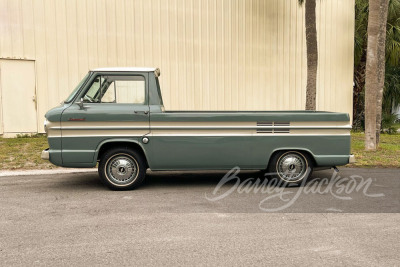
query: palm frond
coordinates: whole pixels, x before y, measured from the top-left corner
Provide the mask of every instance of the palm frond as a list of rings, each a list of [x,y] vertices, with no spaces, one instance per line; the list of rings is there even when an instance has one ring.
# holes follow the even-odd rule
[[[388,15],[387,27],[386,38],[386,60],[388,65],[393,67],[400,66],[400,0],[389,0]]]
[[[387,113],[390,113],[393,107],[396,107],[400,105],[400,67],[392,67],[388,65],[386,67],[384,93],[382,107],[383,111]]]

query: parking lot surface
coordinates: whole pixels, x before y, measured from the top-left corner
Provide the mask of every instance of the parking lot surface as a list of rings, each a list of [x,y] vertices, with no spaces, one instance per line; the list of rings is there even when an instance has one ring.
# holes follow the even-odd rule
[[[321,265],[325,264],[368,265],[400,265],[399,251],[400,223],[400,171],[396,169],[356,169],[344,168],[335,176],[332,170],[317,171],[306,185],[292,188],[275,188],[268,184],[256,191],[255,183],[259,174],[254,172],[242,172],[237,175],[240,179],[232,179],[224,183],[220,182],[227,172],[212,172],[182,173],[176,172],[150,173],[144,185],[137,190],[118,192],[109,190],[102,185],[96,173],[18,176],[0,177],[0,262],[4,265],[120,265],[238,265],[296,264]]]

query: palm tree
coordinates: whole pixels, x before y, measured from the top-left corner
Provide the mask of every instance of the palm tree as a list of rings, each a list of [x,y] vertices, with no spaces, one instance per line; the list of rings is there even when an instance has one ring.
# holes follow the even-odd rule
[[[386,59],[385,82],[382,104],[382,122],[386,116],[386,121],[393,123],[392,117],[392,108],[400,105],[400,18],[400,0],[389,0],[386,31]],[[355,83],[353,101],[354,108],[353,113],[353,128],[362,130],[364,126],[364,117],[365,69],[366,62],[367,40],[368,14],[368,0],[356,0],[355,11],[354,68],[354,79]],[[383,129],[383,124],[380,130],[377,126],[378,131]]]
[[[354,76],[353,105],[353,129],[359,130],[363,130],[364,126],[364,106],[365,72],[366,61],[367,39],[368,11],[368,0],[355,0],[355,24],[354,47]]]
[[[389,2],[387,18],[387,24],[386,47],[386,60],[389,66],[396,67],[400,66],[400,0],[390,0]]]
[[[365,150],[376,150],[379,139],[381,125],[383,92],[385,76],[385,52],[386,30],[388,8],[389,0],[369,0],[368,32],[367,57],[365,87]]]
[[[317,79],[318,57],[318,45],[317,41],[316,18],[316,0],[306,0],[298,0],[299,4],[303,5],[304,1],[305,1],[305,13],[306,21],[305,19],[306,37],[306,42],[307,64],[307,76],[306,99],[306,110],[316,110],[316,85]]]
[[[398,118],[392,115],[392,109],[398,107],[400,104],[400,0],[389,0],[388,14],[386,32],[386,62],[385,85],[382,103],[382,121],[386,118],[390,125],[392,123]],[[378,139],[378,145],[379,143],[379,137]]]

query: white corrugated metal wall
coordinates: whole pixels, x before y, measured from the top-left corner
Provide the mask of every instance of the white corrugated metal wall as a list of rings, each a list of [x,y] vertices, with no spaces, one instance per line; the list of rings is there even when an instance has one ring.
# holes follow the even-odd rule
[[[285,110],[304,109],[306,81],[306,55],[304,17],[304,8],[299,7],[297,0],[112,0],[0,0],[0,58],[26,59],[35,60],[37,89],[38,129],[42,130],[42,118],[47,110],[61,102],[73,89],[90,68],[120,66],[141,66],[160,67],[162,92],[166,109],[225,110]],[[354,9],[354,0],[317,1],[317,19],[319,50],[319,58],[317,104],[319,110],[352,112]]]

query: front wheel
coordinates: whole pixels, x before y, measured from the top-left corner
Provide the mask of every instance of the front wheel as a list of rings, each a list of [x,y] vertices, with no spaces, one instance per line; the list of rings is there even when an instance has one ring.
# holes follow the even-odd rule
[[[271,176],[278,179],[286,185],[291,184],[297,185],[311,176],[313,169],[313,162],[309,156],[303,152],[295,151],[283,151],[275,154],[272,158],[270,162],[268,170]]]
[[[145,177],[146,171],[146,166],[145,161],[142,155],[132,149],[120,147],[108,150],[104,154],[101,158],[98,169],[99,175],[103,183],[111,189],[114,190],[128,190],[133,189],[139,186],[143,181]]]

